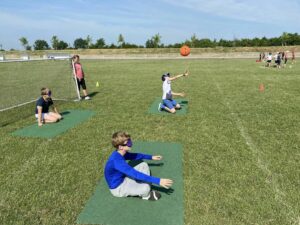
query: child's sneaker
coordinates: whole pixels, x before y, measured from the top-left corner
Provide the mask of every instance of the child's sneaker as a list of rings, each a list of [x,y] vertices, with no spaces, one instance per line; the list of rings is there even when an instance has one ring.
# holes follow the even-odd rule
[[[159,200],[161,198],[161,194],[157,191],[154,190],[150,191],[149,195],[146,197],[141,198],[144,200],[155,201]]]
[[[161,111],[162,111],[161,105],[163,104],[159,103],[158,108],[159,113]]]
[[[86,100],[90,100],[91,98],[89,96],[85,96],[84,100],[85,99]]]

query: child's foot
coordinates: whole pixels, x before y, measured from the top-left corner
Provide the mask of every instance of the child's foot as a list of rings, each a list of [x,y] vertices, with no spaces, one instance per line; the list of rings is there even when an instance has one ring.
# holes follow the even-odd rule
[[[142,197],[143,200],[156,201],[160,199],[161,197],[161,195],[158,191],[152,190],[147,197]]]
[[[161,110],[162,112],[161,104],[162,103],[159,103],[158,108],[159,113]]]
[[[90,100],[91,98],[89,96],[85,96],[84,100],[85,99],[86,100]]]

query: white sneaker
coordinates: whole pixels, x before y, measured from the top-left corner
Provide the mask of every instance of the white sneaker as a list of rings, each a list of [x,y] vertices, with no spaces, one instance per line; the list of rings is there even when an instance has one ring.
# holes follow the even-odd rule
[[[89,96],[85,96],[84,100],[85,99],[86,100],[90,100],[91,98]]]
[[[160,199],[161,198],[161,194],[157,191],[153,190],[151,191],[150,191],[149,195],[145,197],[142,197],[143,200],[156,201]]]
[[[162,103],[159,103],[158,108],[159,113],[161,110],[162,112],[161,104]]]

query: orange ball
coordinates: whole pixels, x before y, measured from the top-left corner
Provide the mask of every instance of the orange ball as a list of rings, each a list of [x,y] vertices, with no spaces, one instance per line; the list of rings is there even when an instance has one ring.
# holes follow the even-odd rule
[[[180,49],[180,54],[183,56],[188,56],[190,53],[190,49],[187,45],[183,45]]]

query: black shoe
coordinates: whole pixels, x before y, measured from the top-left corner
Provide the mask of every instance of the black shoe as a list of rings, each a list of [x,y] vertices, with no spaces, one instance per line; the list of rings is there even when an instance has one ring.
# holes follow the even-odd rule
[[[149,195],[147,197],[143,197],[142,199],[152,201],[156,201],[160,199],[161,198],[161,194],[157,191],[154,190],[150,191]]]

